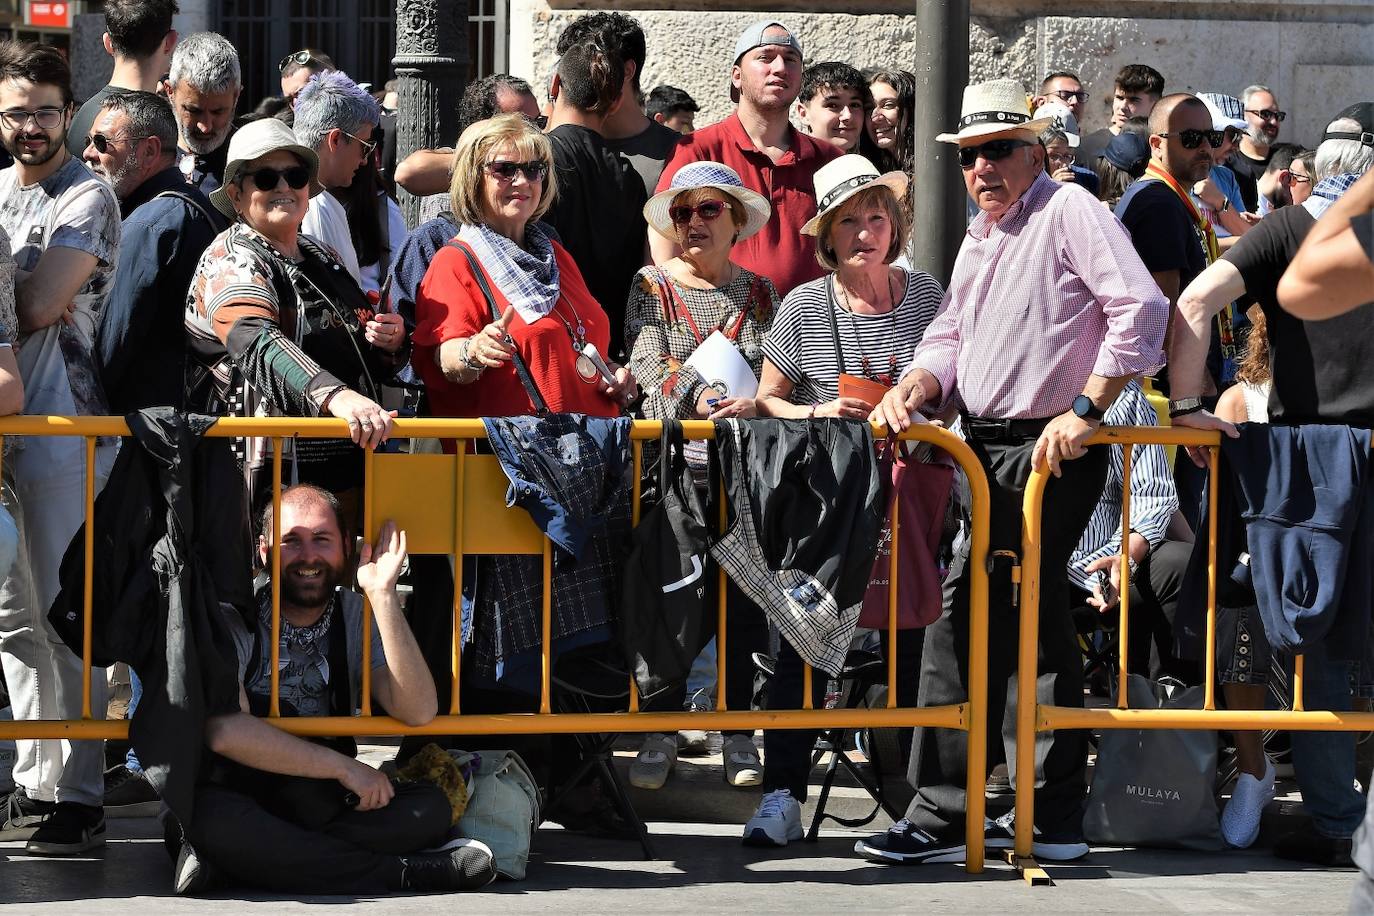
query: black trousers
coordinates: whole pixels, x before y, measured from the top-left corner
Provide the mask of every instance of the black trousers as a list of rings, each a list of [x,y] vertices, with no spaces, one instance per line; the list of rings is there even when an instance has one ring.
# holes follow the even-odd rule
[[[321,823],[305,826],[298,817],[267,809],[254,794],[214,783],[198,789],[195,800],[195,821],[187,837],[200,858],[237,884],[290,893],[319,894],[380,894],[401,889],[402,857],[442,843],[450,828],[451,808],[443,791],[428,783],[397,784],[395,796],[384,808],[363,812],[340,806]],[[333,782],[334,797],[341,797],[342,788]],[[302,794],[313,794],[308,785],[301,785]],[[302,780],[303,784],[324,781]]]
[[[1183,578],[1192,550],[1192,544],[1166,540],[1151,549],[1139,566],[1130,588],[1127,671],[1154,679],[1169,676],[1191,686],[1202,682],[1198,663],[1179,658],[1175,647],[1174,624]],[[1075,612],[1101,613],[1087,604],[1088,592],[1072,587],[1070,603]],[[1119,606],[1103,615],[1109,625],[1115,625],[1119,618]]]
[[[1045,494],[1041,538],[1038,695],[1040,702],[1066,706],[1083,705],[1082,659],[1070,610],[1066,565],[1103,491],[1107,465],[1106,449],[1092,448],[1083,458],[1063,463],[1061,478],[1050,477]],[[914,734],[908,778],[916,792],[906,816],[918,827],[945,840],[958,840],[964,836],[966,805],[967,737],[963,731],[919,727]],[[921,707],[961,704],[968,698],[969,607],[971,574],[967,542],[955,555],[944,589],[944,612],[926,631],[919,692]],[[997,758],[999,732],[1008,762],[1014,767],[1017,650],[1019,637],[1019,609],[1012,604],[1012,586],[1005,564],[996,564],[989,583],[989,627],[987,732],[989,767]],[[1084,731],[1041,733],[1036,742],[1036,823],[1045,833],[1080,832],[1084,794],[1087,745]],[[990,549],[1021,552],[1022,498],[1030,472],[1034,440],[1014,442],[973,441],[972,446],[987,470],[991,493]]]

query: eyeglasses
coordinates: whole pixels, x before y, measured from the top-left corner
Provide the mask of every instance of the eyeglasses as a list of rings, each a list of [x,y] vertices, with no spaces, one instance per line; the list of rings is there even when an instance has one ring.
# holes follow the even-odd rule
[[[107,137],[98,133],[85,137],[86,145],[94,147],[98,153],[103,155],[107,153],[110,146],[118,143],[136,141],[150,138],[147,136],[137,136],[113,138]]]
[[[65,108],[44,107],[33,111],[18,109],[6,110],[0,113],[0,119],[6,128],[13,130],[22,130],[31,118],[41,130],[52,130],[61,124]]]
[[[1220,148],[1224,140],[1224,132],[1215,130],[1208,130],[1187,129],[1177,132],[1162,132],[1155,135],[1164,138],[1177,137],[1183,148],[1189,150],[1197,149],[1205,140],[1212,149]]]
[[[1056,90],[1049,94],[1056,96],[1062,100],[1068,102],[1074,101],[1086,103],[1088,94],[1085,90],[1076,91],[1060,90]]]
[[[280,180],[284,178],[289,188],[295,190],[305,188],[309,181],[309,170],[304,166],[294,166],[283,170],[271,168],[262,168],[250,173],[245,173],[240,176],[239,181],[251,178],[256,189],[263,192],[272,191],[278,187]]]
[[[484,164],[488,173],[502,182],[508,182],[513,181],[517,173],[522,173],[529,182],[542,182],[549,172],[547,163],[537,160],[525,162],[518,162],[502,160],[496,160]]]
[[[284,71],[288,65],[294,62],[301,66],[305,66],[313,61],[317,63],[311,52],[307,50],[300,50],[287,55],[279,61],[279,72]]]
[[[1254,110],[1244,109],[1245,113],[1255,115],[1266,121],[1274,121],[1281,123],[1285,121],[1286,117],[1286,112],[1279,110],[1268,109],[1258,110]]]
[[[1047,158],[1052,162],[1062,163],[1066,165],[1071,165],[1076,162],[1076,154],[1072,151],[1068,151],[1061,153],[1047,152]]]
[[[1290,170],[1289,174],[1291,182],[1298,183],[1310,183],[1313,178],[1309,175],[1301,174]]]
[[[703,221],[713,221],[720,217],[724,211],[731,208],[729,203],[717,200],[706,200],[694,206],[680,205],[670,207],[667,212],[670,219],[675,225],[683,225],[689,223],[694,215],[699,215]]]
[[[979,157],[989,162],[1001,161],[1011,155],[1014,150],[1032,145],[1027,141],[1018,139],[1000,139],[987,142],[979,146],[960,147],[958,151],[958,159],[961,169],[968,170],[974,167]]]
[[[364,158],[370,157],[377,146],[376,142],[363,139],[346,131],[341,131],[346,136],[358,142],[362,149]]]

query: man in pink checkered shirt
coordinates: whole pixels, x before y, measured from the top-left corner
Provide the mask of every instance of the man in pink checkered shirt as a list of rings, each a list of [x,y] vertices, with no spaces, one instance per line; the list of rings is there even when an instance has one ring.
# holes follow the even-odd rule
[[[967,87],[958,132],[936,138],[957,144],[967,190],[981,211],[964,237],[941,313],[933,320],[901,381],[874,413],[892,429],[905,429],[920,409],[959,408],[964,434],[986,469],[992,493],[991,550],[1021,552],[1021,498],[1033,467],[1051,471],[1044,504],[1041,551],[1040,702],[1071,706],[1083,704],[1082,663],[1067,595],[1066,565],[1103,489],[1108,453],[1082,446],[1130,378],[1158,369],[1170,307],[1118,221],[1083,188],[1054,182],[1043,170],[1044,152],[1036,137],[1049,119],[1031,120],[1024,89],[1010,79]],[[876,861],[903,864],[964,860],[966,741],[960,732],[918,727],[914,736],[909,778],[917,791],[905,817],[885,833],[858,841],[855,851]],[[1036,797],[1035,856],[1050,861],[1068,861],[1088,854],[1081,827],[1087,748],[1084,732],[1059,730],[1041,740]],[[922,707],[966,702],[970,575],[965,541],[945,582],[945,613],[927,630],[920,686]],[[1008,568],[1004,561],[993,568],[990,590],[988,766],[1015,759],[1013,682],[1019,629]],[[990,848],[1010,848],[1014,827],[1009,816],[988,827],[985,839]]]

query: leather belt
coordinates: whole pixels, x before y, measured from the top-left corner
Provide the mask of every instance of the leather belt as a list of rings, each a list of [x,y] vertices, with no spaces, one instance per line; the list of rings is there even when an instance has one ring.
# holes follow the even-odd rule
[[[1020,442],[1037,439],[1051,419],[999,419],[972,417],[967,417],[965,422],[968,434],[978,440],[994,442]]]

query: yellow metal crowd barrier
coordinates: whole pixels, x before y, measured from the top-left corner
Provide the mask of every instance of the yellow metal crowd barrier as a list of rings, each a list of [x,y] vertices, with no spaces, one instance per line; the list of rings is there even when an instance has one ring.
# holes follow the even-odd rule
[[[552,546],[523,510],[505,506],[506,479],[494,455],[366,453],[363,530],[374,540],[383,520],[392,520],[407,533],[409,553],[455,557],[454,638],[451,654],[452,699],[449,710],[423,726],[408,726],[392,718],[371,714],[369,640],[363,640],[361,716],[279,717],[277,656],[280,621],[280,552],[272,549],[272,645],[270,722],[284,730],[301,736],[357,736],[395,734],[432,734],[672,732],[685,727],[697,729],[939,727],[962,730],[968,734],[967,871],[982,872],[986,767],[987,615],[990,495],[985,473],[967,444],[944,429],[922,424],[903,433],[901,439],[929,442],[947,451],[966,471],[972,496],[969,698],[961,704],[923,708],[896,708],[896,651],[889,652],[887,709],[812,709],[812,670],[806,667],[803,710],[730,710],[726,708],[726,578],[720,573],[717,706],[709,712],[640,712],[635,684],[631,680],[627,713],[552,713],[550,706],[551,589]],[[463,556],[497,554],[541,555],[543,562],[542,651],[539,711],[535,713],[464,715],[460,704],[461,654],[459,650]],[[85,527],[83,685],[86,691],[81,720],[0,722],[0,738],[126,739],[128,722],[103,720],[90,709],[93,528]],[[208,431],[212,438],[267,437],[273,441],[273,545],[281,544],[282,443],[289,438],[345,438],[349,430],[342,419],[223,418]],[[82,436],[86,442],[86,518],[93,517],[95,437],[130,435],[123,418],[25,417],[0,418],[0,435]],[[481,420],[397,419],[392,435],[398,438],[485,439]],[[638,421],[632,432],[634,467],[633,514],[638,522],[642,442],[660,439],[661,422]],[[896,494],[891,507],[892,542],[889,599],[889,646],[896,646],[898,577]],[[687,438],[713,439],[714,425],[703,420],[683,423]],[[363,632],[371,631],[371,608],[364,602]]]
[[[1207,613],[1203,709],[1135,709],[1128,707],[1127,670],[1130,600],[1128,587],[1120,588],[1118,638],[1119,678],[1117,707],[1092,709],[1038,704],[1036,694],[1040,591],[1040,541],[1043,497],[1049,474],[1043,471],[1033,471],[1025,491],[1023,507],[1023,549],[1021,559],[1020,614],[1015,805],[1015,860],[1028,881],[1041,884],[1047,879],[1032,859],[1034,812],[1035,738],[1038,733],[1058,729],[1134,729],[1374,731],[1374,712],[1307,711],[1303,707],[1303,657],[1295,658],[1292,710],[1218,710],[1215,706],[1217,547],[1216,488],[1219,433],[1168,427],[1103,427],[1089,441],[1090,446],[1123,446],[1123,531],[1130,528],[1130,486],[1133,445],[1168,445],[1206,448],[1209,458]],[[1129,581],[1125,537],[1120,558],[1122,583]],[[1177,461],[1191,460],[1180,451]]]

